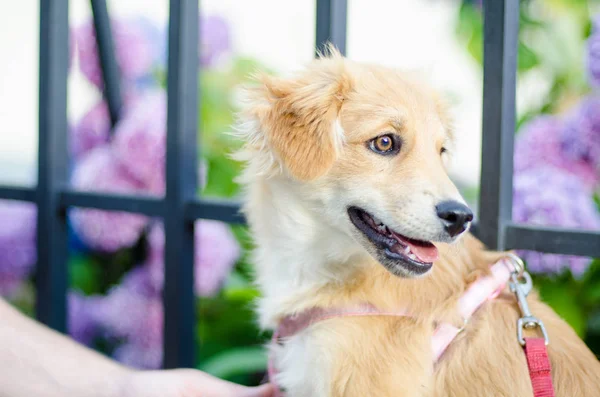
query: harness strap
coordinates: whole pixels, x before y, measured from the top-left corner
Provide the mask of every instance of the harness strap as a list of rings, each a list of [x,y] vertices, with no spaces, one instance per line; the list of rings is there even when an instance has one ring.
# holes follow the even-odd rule
[[[534,397],[554,397],[555,394],[552,382],[551,371],[551,364],[548,355],[546,344],[544,338],[525,338],[525,344],[524,348],[526,356],[534,394]]]
[[[482,277],[468,287],[463,296],[459,299],[457,308],[464,321],[463,326],[459,328],[449,323],[442,323],[438,325],[433,334],[431,343],[434,361],[438,361],[441,356],[458,334],[463,331],[471,317],[479,307],[489,300],[494,300],[505,287],[512,275],[518,273],[519,269],[509,260],[503,258],[491,267],[491,275]],[[314,308],[288,316],[282,319],[273,336],[273,344],[280,343],[282,338],[289,338],[318,322],[339,317],[386,316],[399,317],[415,317],[406,309],[393,312],[382,312],[371,305],[366,304],[351,308]],[[544,332],[545,338],[525,338],[524,347],[535,397],[554,397],[551,374],[551,367],[546,348],[546,334],[540,321],[532,317]],[[268,374],[271,382],[275,384],[277,371],[273,362],[271,354],[268,365]],[[276,397],[283,396],[281,390],[277,390]],[[527,292],[521,298],[526,299]],[[511,284],[511,289],[518,288]]]

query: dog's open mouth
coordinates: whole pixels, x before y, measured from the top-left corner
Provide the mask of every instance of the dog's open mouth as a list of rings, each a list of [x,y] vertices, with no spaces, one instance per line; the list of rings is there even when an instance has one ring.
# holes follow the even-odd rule
[[[357,207],[350,207],[348,210],[349,216],[352,222],[367,238],[375,247],[378,251],[379,258],[383,265],[389,268],[389,270],[396,274],[401,273],[406,274],[406,272],[418,275],[423,274],[430,270],[434,262],[438,256],[438,250],[431,242],[416,240],[405,236],[393,230],[375,217],[363,210]],[[395,267],[400,266],[406,270],[403,272]]]

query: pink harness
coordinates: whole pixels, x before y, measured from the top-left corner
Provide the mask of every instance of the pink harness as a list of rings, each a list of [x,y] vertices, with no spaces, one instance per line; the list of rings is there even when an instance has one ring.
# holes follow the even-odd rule
[[[519,289],[522,283],[514,284],[523,273],[522,262],[512,254],[491,266],[491,275],[482,277],[470,285],[458,302],[457,309],[464,322],[461,328],[448,323],[441,323],[434,331],[431,343],[434,359],[437,362],[449,345],[466,326],[476,310],[489,300],[495,299],[504,289],[513,276],[510,289],[516,293],[521,306],[521,299],[513,287]],[[273,336],[273,342],[277,343],[282,339],[289,338],[306,329],[316,323],[330,319],[342,317],[384,316],[401,317],[414,317],[407,309],[395,312],[383,312],[370,305],[362,305],[354,308],[313,308],[306,311],[285,317],[280,323]],[[269,363],[268,372],[270,381],[275,384],[275,376],[277,372],[271,356]],[[545,350],[548,339],[541,321],[532,317],[544,333],[544,339],[541,339],[541,343]],[[543,365],[548,368],[548,380],[544,383],[547,390],[549,382],[551,390],[550,366],[549,361]],[[543,394],[535,393],[536,397],[554,396],[553,390],[551,394]],[[534,370],[530,367],[530,375],[534,380]],[[275,397],[284,397],[279,390]],[[519,329],[519,338],[521,341],[521,329]],[[539,343],[535,343],[539,350]],[[524,294],[525,298],[529,291]],[[524,342],[520,343],[525,346]]]

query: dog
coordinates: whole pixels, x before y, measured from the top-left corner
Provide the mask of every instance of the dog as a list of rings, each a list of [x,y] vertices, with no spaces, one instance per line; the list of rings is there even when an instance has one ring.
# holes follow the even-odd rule
[[[252,256],[261,297],[256,306],[261,327],[275,331],[285,320],[312,310],[345,310],[367,304],[377,314],[361,316],[327,316],[298,330],[294,335],[273,341],[269,347],[276,375],[272,380],[290,397],[363,396],[531,396],[533,388],[523,347],[517,342],[516,323],[521,314],[514,295],[505,287],[496,299],[483,303],[464,327],[456,303],[474,281],[490,275],[490,266],[505,257],[505,253],[488,251],[468,230],[474,216],[446,172],[453,151],[454,135],[450,113],[442,98],[416,75],[375,65],[351,62],[332,48],[292,77],[255,76],[258,83],[247,89],[236,132],[245,142],[234,158],[246,164],[239,180],[244,189],[244,210],[255,244]],[[548,351],[552,367],[552,381],[558,396],[600,396],[600,363],[571,328],[532,292],[528,299],[532,312],[544,321],[549,337]],[[437,361],[431,343],[436,325],[444,322],[463,329]],[[411,315],[376,315],[409,309]]]

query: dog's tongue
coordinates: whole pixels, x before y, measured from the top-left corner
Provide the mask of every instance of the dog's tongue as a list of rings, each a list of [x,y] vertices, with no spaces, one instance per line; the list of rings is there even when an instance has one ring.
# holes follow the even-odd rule
[[[438,251],[436,247],[432,243],[411,239],[393,232],[392,233],[393,237],[402,244],[409,247],[411,252],[422,262],[431,263],[438,259]]]
[[[422,245],[417,245],[410,243],[407,244],[411,247],[411,252],[415,254],[415,255],[421,262],[431,263],[438,259],[438,251],[436,247],[432,244]]]

